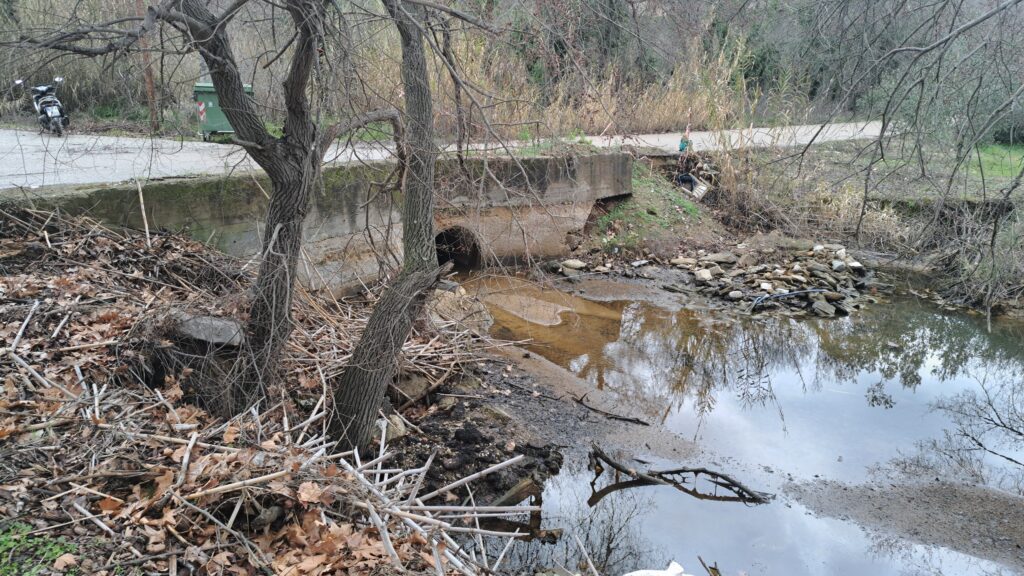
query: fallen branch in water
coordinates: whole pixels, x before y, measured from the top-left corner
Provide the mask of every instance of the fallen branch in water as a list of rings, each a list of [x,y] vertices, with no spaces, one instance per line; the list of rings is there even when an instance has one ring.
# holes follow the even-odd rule
[[[646,426],[651,426],[648,422],[632,417],[623,416],[602,410],[588,404],[585,401],[587,394],[585,394],[579,398],[574,398],[575,402],[588,409],[594,412],[602,415],[610,419],[636,424]]]
[[[683,467],[667,470],[642,472],[624,465],[612,459],[597,446],[593,446],[590,456],[591,468],[597,473],[591,488],[604,471],[603,463],[620,473],[629,476],[630,480],[613,483],[599,490],[594,491],[588,501],[588,505],[593,506],[610,493],[634,487],[650,485],[661,485],[670,486],[699,499],[709,500],[739,502],[750,504],[764,504],[771,500],[773,495],[753,490],[726,474],[701,467],[697,468]],[[704,493],[697,490],[697,480],[702,478],[715,486],[727,490],[730,494]],[[683,485],[692,479],[692,488]]]

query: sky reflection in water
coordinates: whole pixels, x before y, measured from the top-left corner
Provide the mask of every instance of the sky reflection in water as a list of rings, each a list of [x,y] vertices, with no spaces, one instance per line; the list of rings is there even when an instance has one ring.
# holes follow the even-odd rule
[[[637,407],[650,418],[687,437],[695,438],[723,472],[742,470],[747,481],[777,490],[786,479],[807,480],[818,477],[855,483],[870,481],[870,469],[915,451],[920,441],[940,438],[950,424],[944,413],[931,410],[933,401],[979,387],[979,381],[1021,381],[1024,351],[1021,324],[997,324],[989,334],[980,318],[941,312],[928,304],[909,299],[872,307],[849,318],[827,321],[771,317],[737,320],[706,312],[671,312],[640,302],[593,303],[538,290],[528,296],[570,307],[557,326],[542,326],[525,320],[515,307],[529,304],[529,298],[519,298],[514,304],[492,297],[487,300],[497,322],[494,334],[511,339],[534,339],[529,348]],[[588,537],[588,550],[604,550],[609,574],[640,567],[663,567],[669,558],[678,560],[692,572],[701,572],[696,556],[717,562],[731,574],[885,574],[930,573],[967,574],[998,572],[996,565],[947,550],[916,545],[868,533],[850,522],[814,517],[797,504],[778,502],[759,507],[695,500],[671,488],[649,487],[614,493],[592,510],[586,506],[592,475],[582,463],[574,463],[545,488],[545,525],[572,527]],[[570,561],[575,547],[528,547],[520,560]]]

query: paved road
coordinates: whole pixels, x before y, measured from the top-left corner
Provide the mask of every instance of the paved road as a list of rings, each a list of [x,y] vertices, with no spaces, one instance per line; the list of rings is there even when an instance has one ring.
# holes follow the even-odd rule
[[[15,193],[9,189],[25,188],[33,189],[43,186],[111,183],[135,179],[147,179],[208,174],[225,174],[235,171],[248,171],[257,168],[251,159],[237,146],[190,141],[85,135],[70,135],[60,138],[29,131],[0,130],[0,187],[0,195]],[[712,132],[696,132],[691,135],[694,149],[703,150],[775,146],[794,146],[806,144],[817,134],[817,142],[873,138],[877,136],[881,128],[880,122],[831,124],[819,133],[819,125]],[[616,148],[622,145],[644,146],[671,152],[677,150],[680,133],[589,138],[591,142],[600,147]],[[329,161],[338,163],[379,160],[391,155],[383,146],[360,145],[354,148],[337,146],[327,155]],[[480,145],[494,149],[494,145]]]

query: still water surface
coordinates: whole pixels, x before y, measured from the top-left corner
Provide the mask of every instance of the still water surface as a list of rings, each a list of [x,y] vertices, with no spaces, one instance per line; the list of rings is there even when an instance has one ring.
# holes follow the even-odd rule
[[[531,340],[526,346],[677,433],[695,440],[703,451],[701,464],[740,476],[750,486],[779,493],[786,483],[826,479],[852,483],[874,482],[892,461],[917,456],[929,441],[940,441],[951,425],[948,415],[932,408],[935,401],[997,381],[1020,383],[1024,367],[1024,332],[1019,324],[996,325],[990,334],[981,318],[942,311],[927,303],[905,298],[873,306],[848,318],[831,320],[736,316],[713,311],[673,310],[638,301],[594,302],[512,280],[475,279],[466,288],[479,291],[497,321],[491,333],[512,340]],[[699,500],[668,487],[646,487],[616,492],[593,507],[587,505],[593,477],[582,459],[569,459],[564,471],[545,486],[545,525],[579,533],[597,562],[612,574],[638,568],[660,568],[673,558],[693,572],[702,573],[697,557],[720,564],[726,574],[978,574],[1003,573],[995,564],[941,548],[925,546],[864,529],[851,522],[814,516],[797,503],[781,497],[764,506]],[[520,565],[572,563],[578,556],[572,536],[555,546],[534,545],[520,550]],[[652,469],[676,464],[647,458]]]

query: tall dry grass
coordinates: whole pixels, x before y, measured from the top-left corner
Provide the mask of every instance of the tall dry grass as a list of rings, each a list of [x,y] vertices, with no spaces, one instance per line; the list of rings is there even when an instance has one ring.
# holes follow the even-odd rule
[[[788,94],[762,94],[746,85],[741,74],[745,53],[734,48],[709,53],[697,37],[692,39],[683,56],[669,71],[648,82],[632,81],[631,70],[613,67],[598,72],[578,73],[553,84],[538,85],[530,73],[530,63],[499,39],[469,29],[454,32],[452,48],[463,85],[462,96],[471,138],[533,139],[578,134],[640,133],[682,131],[688,123],[695,129],[739,127],[748,124],[770,99],[776,110],[793,109]],[[386,20],[367,18],[351,21],[344,35],[335,27],[317,71],[313,94],[324,122],[381,106],[401,106],[399,39]],[[121,121],[144,121],[143,68],[138,54],[109,58],[85,59],[58,58],[40,67],[41,56],[17,49],[0,52],[0,77],[29,77],[41,80],[59,74],[68,78],[62,96],[73,110]],[[254,86],[256,99],[270,124],[281,124],[284,107],[280,85],[287,72],[288,52],[274,60],[280,46],[287,42],[290,26],[287,15],[262,3],[249,3],[250,12],[232,22],[230,31],[242,76]],[[163,34],[165,53],[152,56],[165,120],[185,124],[195,122],[191,87],[200,77],[198,55],[169,53],[180,48],[169,28]],[[458,131],[454,86],[446,67],[436,53],[430,54],[437,126],[440,137],[451,140]],[[54,14],[67,14],[68,6],[59,0],[23,0],[19,5],[21,34],[53,27]],[[78,15],[67,24],[134,14],[134,0],[81,0],[74,5]],[[150,43],[159,49],[161,36],[155,34]]]

